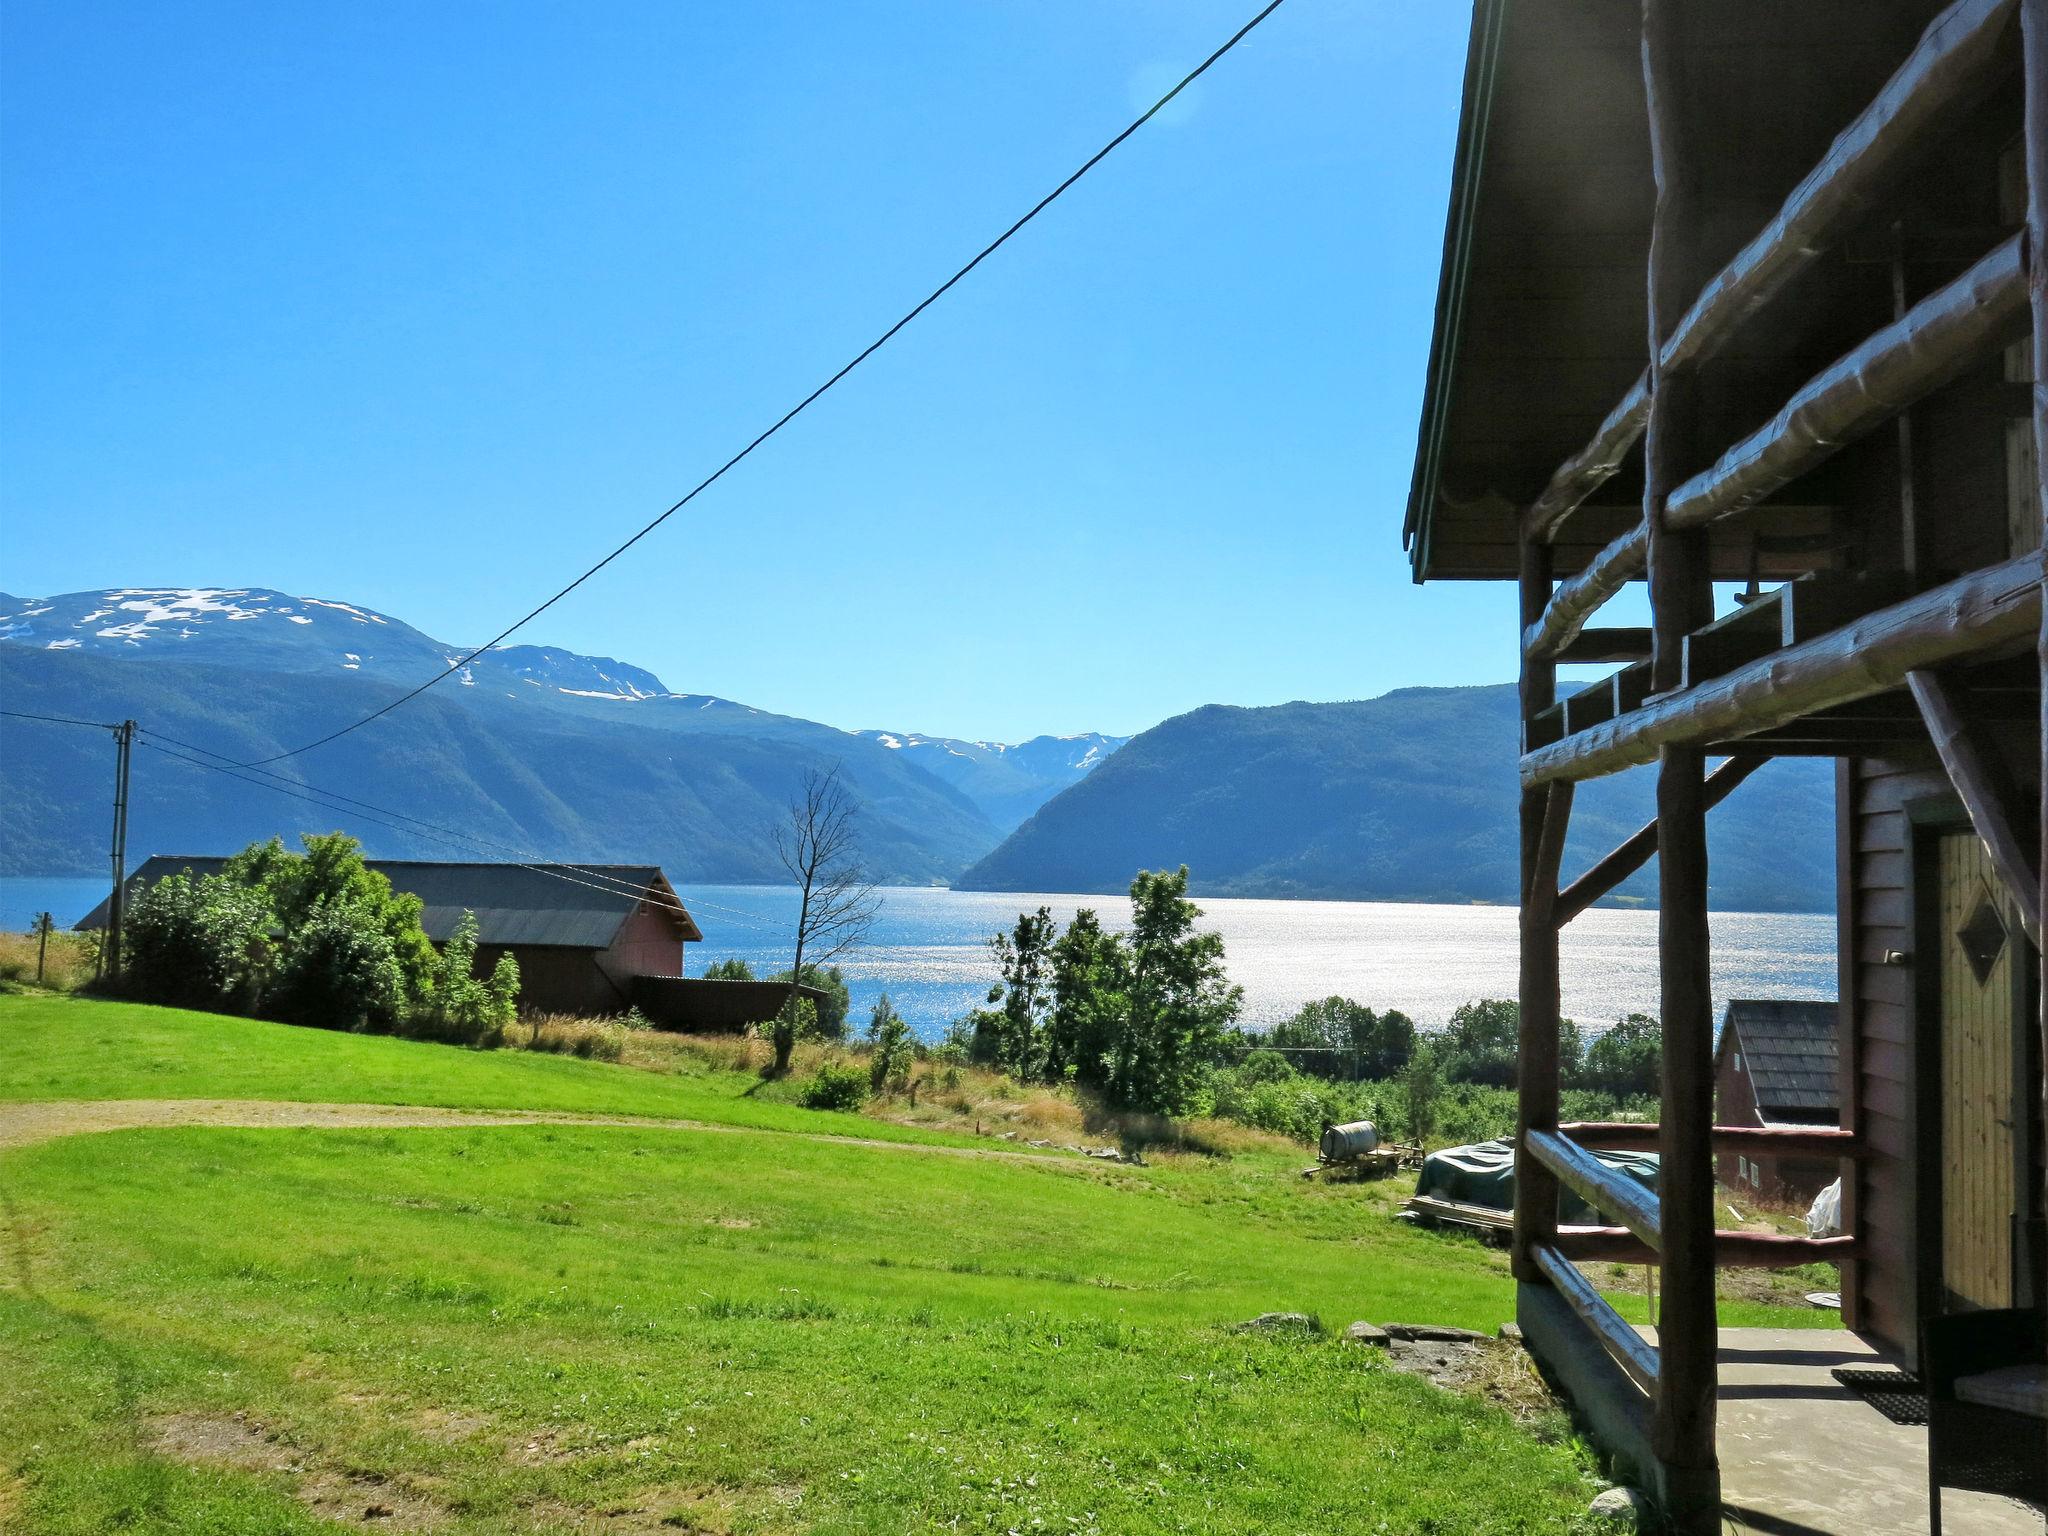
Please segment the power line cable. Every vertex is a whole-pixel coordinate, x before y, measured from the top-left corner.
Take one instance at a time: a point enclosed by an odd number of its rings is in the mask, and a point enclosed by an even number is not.
[[[47,723],[54,723],[108,730],[118,730],[121,726],[116,722],[101,722],[70,717],[0,709],[0,716]]]
[[[1284,2],[1273,0],[1153,104],[977,254],[820,385],[672,505],[551,596],[493,637],[433,676],[364,717],[287,752],[241,764],[244,768],[262,766],[303,754],[353,732],[398,709],[463,668],[525,626],[617,559],[729,472],[881,348],[986,260],[1242,41]]]

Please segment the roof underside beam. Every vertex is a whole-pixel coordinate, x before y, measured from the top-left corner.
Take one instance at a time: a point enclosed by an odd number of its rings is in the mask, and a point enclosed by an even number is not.
[[[1665,508],[1667,527],[1700,527],[1750,509],[2022,332],[2029,317],[2025,236],[2015,234],[1959,277],[1940,288],[1805,383],[1770,422],[1723,454],[1713,466],[1673,489]],[[1523,641],[1534,656],[1553,656],[1575,637],[1596,611],[1646,568],[1648,524],[1639,524],[1610,543],[1581,573],[1559,585],[1541,619],[1530,626]]]
[[[1927,27],[1913,52],[1782,204],[1779,211],[1703,289],[1662,346],[1661,359],[1666,368],[1707,359],[1876,200],[1884,187],[1946,116],[1974,102],[1997,80],[2001,65],[1999,42],[2017,11],[2017,0],[1957,0]],[[1561,465],[1524,515],[1527,529],[1539,542],[1551,542],[1568,516],[1616,472],[1640,437],[1647,419],[1648,373],[1639,377],[1597,430],[1589,444]]]

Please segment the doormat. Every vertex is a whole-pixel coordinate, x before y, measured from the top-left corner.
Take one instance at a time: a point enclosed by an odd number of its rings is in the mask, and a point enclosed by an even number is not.
[[[1914,1374],[1894,1369],[1871,1369],[1836,1367],[1831,1373],[1838,1382],[1856,1393],[1893,1423],[1904,1426],[1926,1426],[1928,1422],[1928,1404],[1925,1386]]]

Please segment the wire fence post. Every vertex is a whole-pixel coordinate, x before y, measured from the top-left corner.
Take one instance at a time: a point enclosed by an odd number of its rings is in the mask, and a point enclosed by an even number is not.
[[[124,915],[125,853],[132,749],[137,723],[130,718],[114,728],[117,756],[111,851],[110,856],[112,880],[105,942],[102,955],[102,970],[108,979],[118,981],[121,973],[122,924]]]

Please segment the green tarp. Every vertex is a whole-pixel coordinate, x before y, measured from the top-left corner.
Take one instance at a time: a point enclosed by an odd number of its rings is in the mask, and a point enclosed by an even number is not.
[[[1427,1155],[1418,1179],[1416,1194],[1504,1211],[1513,1210],[1515,1181],[1512,1144],[1504,1139],[1443,1150]],[[1623,1173],[1653,1193],[1658,1188],[1659,1154],[1639,1151],[1596,1150],[1591,1154],[1608,1167]],[[1558,1220],[1570,1224],[1598,1224],[1600,1219],[1573,1191],[1562,1190]]]

